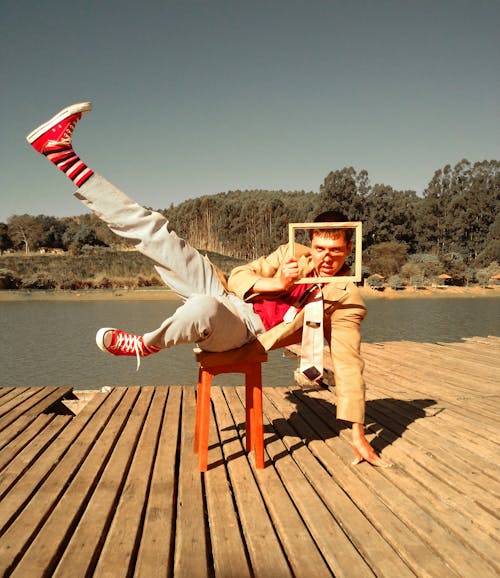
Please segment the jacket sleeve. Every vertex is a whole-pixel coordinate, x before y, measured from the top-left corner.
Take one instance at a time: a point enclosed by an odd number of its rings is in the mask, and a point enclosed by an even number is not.
[[[365,414],[365,384],[363,376],[364,362],[360,353],[361,336],[360,325],[366,314],[366,308],[359,294],[358,289],[352,284],[348,284],[347,295],[336,303],[328,310],[325,321],[331,325],[330,346],[335,380],[337,403],[337,419],[364,424]]]
[[[239,266],[232,270],[228,280],[228,286],[230,291],[244,300],[248,296],[249,292],[258,279],[264,277],[274,277],[277,273],[286,253],[287,245],[281,246],[268,256],[262,257],[247,264]]]

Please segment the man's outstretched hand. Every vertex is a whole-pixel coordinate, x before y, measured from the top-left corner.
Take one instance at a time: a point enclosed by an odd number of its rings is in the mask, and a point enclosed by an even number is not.
[[[356,456],[351,465],[356,465],[364,461],[366,461],[374,466],[381,467],[391,467],[392,463],[383,459],[377,454],[368,441],[364,433],[364,424],[354,423],[352,425],[352,443],[354,452]]]

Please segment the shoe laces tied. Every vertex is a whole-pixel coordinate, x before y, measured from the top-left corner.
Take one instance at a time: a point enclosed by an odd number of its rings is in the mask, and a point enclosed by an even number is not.
[[[116,342],[114,346],[117,349],[126,351],[128,353],[135,353],[137,360],[137,371],[140,369],[141,356],[145,356],[147,353],[145,350],[145,345],[140,336],[129,334],[124,332],[119,334],[116,338]]]
[[[57,141],[53,140],[49,140],[47,144],[49,145],[64,144],[62,145],[72,146],[72,135],[79,118],[75,116],[68,124],[65,129],[63,133]]]

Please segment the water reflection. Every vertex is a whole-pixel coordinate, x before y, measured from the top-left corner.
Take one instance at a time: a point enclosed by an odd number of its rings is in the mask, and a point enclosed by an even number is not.
[[[404,340],[426,342],[446,341],[451,342],[467,337],[479,336],[498,335],[500,328],[499,318],[500,308],[500,301],[497,297],[487,298],[430,298],[383,300],[367,300],[368,315],[363,324],[363,340],[368,342]]]
[[[136,362],[134,358],[119,358],[102,353],[95,345],[95,331],[102,326],[118,327],[139,334],[158,326],[179,305],[174,302],[21,302],[15,303],[0,303],[0,327],[2,338],[0,353],[0,384],[4,386],[69,385],[78,388],[99,388],[105,385],[122,385],[195,384],[197,377],[197,367],[193,360],[192,345],[180,346],[143,360],[140,371],[135,370]],[[499,300],[495,298],[467,299],[456,298],[448,299],[433,299],[370,300],[367,305],[369,313],[363,325],[363,340],[369,342],[396,340],[425,341],[458,341],[461,337],[499,335]],[[282,356],[282,351],[271,352],[270,360],[263,368],[265,385],[289,385],[296,363]],[[242,384],[242,376],[218,376],[215,383]]]

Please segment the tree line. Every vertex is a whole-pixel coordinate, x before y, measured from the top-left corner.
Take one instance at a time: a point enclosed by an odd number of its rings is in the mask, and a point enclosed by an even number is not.
[[[378,273],[386,277],[403,274],[406,279],[430,276],[444,271],[454,277],[469,281],[477,270],[495,266],[500,260],[500,161],[488,160],[472,163],[464,158],[454,166],[448,165],[435,171],[421,197],[413,190],[396,190],[388,185],[370,183],[368,171],[346,167],[328,173],[317,192],[298,191],[238,190],[198,197],[160,210],[169,220],[175,230],[197,248],[247,260],[271,252],[277,245],[288,242],[288,222],[308,222],[324,210],[337,209],[343,212],[348,221],[363,221],[363,260],[366,274]],[[0,223],[0,252],[10,249],[28,252],[40,249],[60,249],[74,253],[81,252],[85,247],[106,246],[117,248],[124,241],[111,233],[104,224],[90,213],[74,217],[58,218],[46,216],[14,215],[5,223]]]

